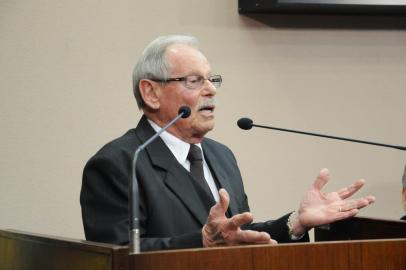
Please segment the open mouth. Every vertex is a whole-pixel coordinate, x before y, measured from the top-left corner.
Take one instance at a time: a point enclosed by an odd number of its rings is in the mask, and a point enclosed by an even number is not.
[[[201,112],[208,112],[212,113],[214,111],[215,107],[214,105],[208,105],[200,107],[198,111]]]

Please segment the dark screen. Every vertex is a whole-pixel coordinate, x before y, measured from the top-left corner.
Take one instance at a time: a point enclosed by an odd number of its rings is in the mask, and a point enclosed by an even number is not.
[[[406,4],[406,0],[279,0],[278,2],[282,4],[284,3],[295,4],[293,3],[300,4],[327,4],[342,5],[340,4],[347,5],[399,5]]]

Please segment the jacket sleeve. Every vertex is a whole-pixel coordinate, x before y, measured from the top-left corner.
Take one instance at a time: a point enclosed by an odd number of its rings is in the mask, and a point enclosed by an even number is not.
[[[304,242],[309,242],[309,236],[307,232],[302,238],[296,240],[292,240],[289,234],[289,230],[287,225],[288,219],[291,213],[289,213],[275,220],[270,220],[265,222],[248,224],[247,229],[258,231],[262,231],[266,232],[270,235],[272,239],[276,240],[279,243],[285,243]]]

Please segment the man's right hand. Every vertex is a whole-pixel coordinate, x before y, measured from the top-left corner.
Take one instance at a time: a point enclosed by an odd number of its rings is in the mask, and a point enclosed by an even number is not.
[[[260,232],[249,230],[241,230],[240,226],[247,223],[251,222],[253,218],[252,214],[248,212],[236,215],[228,219],[225,214],[229,205],[229,196],[225,189],[220,189],[219,192],[220,197],[219,202],[211,208],[207,222],[202,229],[203,243],[203,247],[226,246],[256,244],[276,244],[277,242],[271,238],[269,234],[265,232]]]

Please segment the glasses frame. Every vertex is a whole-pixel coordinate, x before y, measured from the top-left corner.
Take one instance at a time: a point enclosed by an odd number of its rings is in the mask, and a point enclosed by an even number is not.
[[[205,80],[208,80],[216,89],[220,87],[221,87],[222,81],[222,76],[217,74],[218,75],[211,75],[206,78],[206,77],[199,75],[191,75],[180,77],[171,78],[165,79],[150,79],[153,81],[162,83],[179,82],[183,82],[184,86],[189,89],[194,90],[199,88],[203,86]],[[188,78],[193,77],[195,76],[202,80],[202,82],[199,86],[195,87],[192,87],[188,86],[187,82]],[[215,85],[219,84],[218,85],[218,86]]]

